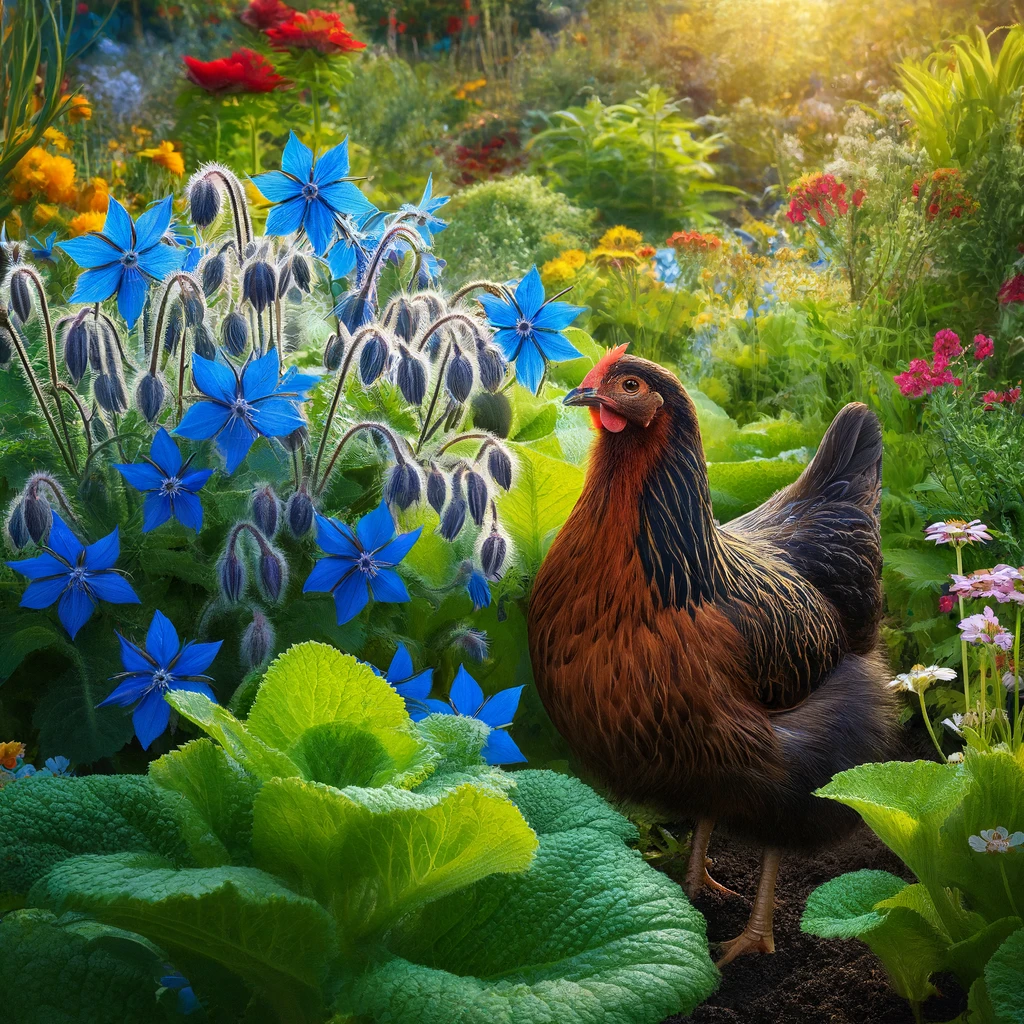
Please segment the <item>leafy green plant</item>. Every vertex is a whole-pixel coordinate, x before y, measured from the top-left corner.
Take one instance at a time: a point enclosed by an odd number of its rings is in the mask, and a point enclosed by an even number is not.
[[[1024,824],[1024,753],[968,751],[961,765],[920,762],[865,765],[839,774],[817,794],[851,806],[917,878],[913,884],[884,871],[855,871],[829,881],[811,894],[802,921],[803,931],[826,938],[861,938],[882,958],[894,988],[911,1002],[920,1021],[920,1004],[935,991],[931,976],[944,970],[954,973],[971,996],[971,1024],[1008,1024],[1024,1013],[1024,966],[1012,956],[1024,938],[1020,895],[1024,890],[1024,833],[1014,831]]]
[[[6,991],[16,991],[20,1020],[42,1021],[39,993],[50,992],[46,1005],[102,1017],[102,998],[117,990],[129,1007],[153,1002],[156,985],[144,967],[155,951],[187,976],[210,1021],[232,1021],[259,1012],[290,1023],[349,1016],[395,1022],[448,1021],[457,1004],[461,1021],[657,1022],[672,1012],[689,1012],[716,987],[701,920],[675,885],[624,844],[636,836],[632,825],[580,782],[549,771],[510,774],[485,764],[479,754],[489,728],[473,718],[432,715],[414,725],[397,693],[371,669],[323,644],[295,646],[270,665],[244,721],[197,693],[174,693],[173,706],[212,737],[191,742],[154,762],[148,775],[25,780],[0,791],[0,893],[7,906],[25,907],[4,918],[2,931],[13,937],[34,935],[39,955],[4,958],[0,979]],[[70,975],[57,956],[82,949],[94,974],[89,990],[66,990],[56,982]],[[105,930],[114,930],[120,941],[91,952]]]

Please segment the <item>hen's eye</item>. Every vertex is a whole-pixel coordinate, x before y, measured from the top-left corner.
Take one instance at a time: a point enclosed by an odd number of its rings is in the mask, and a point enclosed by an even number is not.
[[[640,382],[633,378],[628,378],[623,381],[622,386],[624,391],[629,394],[636,394],[640,389]]]

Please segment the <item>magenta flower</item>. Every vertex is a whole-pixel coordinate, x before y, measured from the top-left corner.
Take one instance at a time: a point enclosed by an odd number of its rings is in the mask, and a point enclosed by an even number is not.
[[[994,343],[992,338],[988,337],[980,333],[973,338],[974,350],[974,356],[976,360],[981,361],[991,356],[994,351]]]
[[[999,564],[991,569],[977,570],[967,575],[952,574],[951,592],[966,599],[994,599],[1000,603],[1013,603],[1024,604],[1024,579],[1019,569],[1003,564]]]
[[[983,645],[993,645],[1004,651],[1011,650],[1013,643],[1013,634],[1001,625],[990,607],[986,606],[983,613],[970,616],[961,621],[958,627],[961,631],[962,639],[968,642]]]
[[[951,543],[955,546],[961,546],[977,542],[985,542],[992,539],[987,530],[987,526],[977,519],[967,522],[957,519],[953,519],[929,525],[925,530],[926,539],[932,540],[937,544]]]
[[[963,353],[963,349],[959,336],[953,331],[949,329],[941,329],[934,335],[933,344],[933,353],[936,358],[936,362],[941,362],[943,367]]]

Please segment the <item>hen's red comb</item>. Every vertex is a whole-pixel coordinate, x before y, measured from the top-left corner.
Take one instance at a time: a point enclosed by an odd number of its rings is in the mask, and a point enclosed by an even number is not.
[[[600,359],[582,381],[581,387],[595,387],[599,386],[610,367],[616,363],[626,351],[629,343],[625,343],[610,350]]]

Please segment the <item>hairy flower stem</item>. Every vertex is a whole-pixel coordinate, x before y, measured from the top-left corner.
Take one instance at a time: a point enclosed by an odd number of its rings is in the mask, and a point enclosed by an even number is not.
[[[935,733],[926,707],[923,690],[918,690],[918,694],[920,702],[922,717],[926,726],[929,735],[939,755],[939,760],[945,764],[946,759]]]
[[[9,336],[22,364],[25,373],[41,411],[54,437],[57,447],[68,470],[77,477],[77,472],[73,467],[72,461],[66,449],[55,420],[47,402],[38,379],[33,371],[30,360],[17,331],[13,329],[6,310],[0,305],[0,326]]]
[[[156,322],[150,354],[149,374],[156,375],[166,312],[173,287],[176,283],[181,294],[190,289],[193,294],[202,299],[200,292],[193,279],[187,274],[183,272],[176,272],[170,276],[162,292],[159,302]],[[184,348],[184,337],[180,343]]]
[[[986,677],[987,661],[987,653],[983,651],[980,661],[980,725],[982,737],[985,742],[986,748],[988,747],[988,725],[986,719],[986,697],[987,681]]]
[[[254,538],[262,555],[270,553],[271,549],[261,532],[248,522],[243,522],[236,525],[230,533],[227,545],[227,551],[233,555],[239,535],[244,532],[251,534]]]
[[[464,285],[451,296],[450,304],[454,305],[460,300],[473,291],[482,290],[510,302],[510,295],[508,289],[502,284],[486,280],[476,280]]]
[[[416,456],[418,456],[428,436],[431,436],[430,424],[436,405],[440,389],[442,385],[445,369],[452,350],[452,344],[450,341],[436,375],[435,385],[430,404],[422,425],[415,449]]]
[[[282,305],[280,297],[276,297],[274,309],[275,321],[275,338],[278,352],[279,362],[283,362],[284,357],[283,344],[283,328]]]
[[[91,454],[93,449],[91,427],[91,417],[84,403],[75,391],[68,385],[64,381],[60,381],[57,386],[60,391],[66,393],[71,399],[77,408],[82,421],[87,445],[87,459]]]
[[[371,421],[364,421],[354,425],[342,436],[326,466],[318,485],[314,489],[314,493],[318,496],[323,492],[329,480],[336,462],[347,442],[357,433],[364,430],[369,430],[385,438],[392,450],[396,460],[399,465],[405,464],[406,460],[396,436],[390,429],[383,424]]]
[[[971,709],[968,661],[967,643],[961,631],[961,643],[962,669],[965,703],[965,714]],[[957,575],[962,576],[963,572],[962,545],[955,543],[955,550],[957,562]],[[966,619],[963,595],[958,593],[958,598],[960,621]]]
[[[434,333],[449,322],[458,323],[469,331],[471,340],[475,331],[479,330],[479,324],[467,314],[458,312],[452,312],[444,315],[428,327],[416,347],[416,351],[422,351],[428,341]]]
[[[186,345],[184,333],[180,339],[179,348],[179,358],[177,388],[177,423],[180,424],[183,417],[183,395],[184,389]]]
[[[208,172],[208,176],[219,178],[224,185],[232,210],[233,223],[239,254],[243,253],[246,245],[253,237],[251,221],[249,217],[248,206],[240,183],[235,175],[225,168],[216,168]]]

